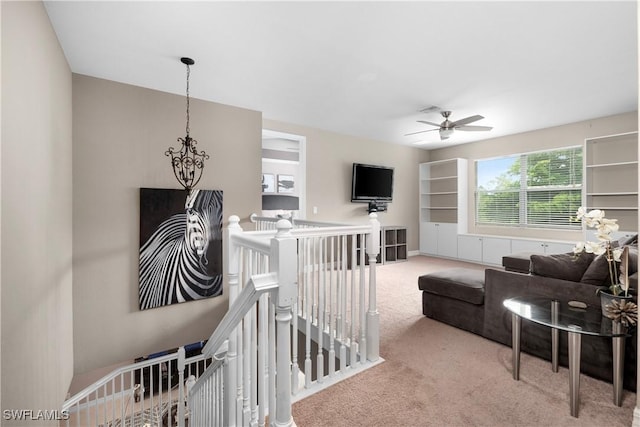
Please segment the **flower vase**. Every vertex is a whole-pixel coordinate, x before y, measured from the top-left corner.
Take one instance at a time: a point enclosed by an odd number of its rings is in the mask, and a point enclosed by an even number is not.
[[[610,305],[613,300],[618,300],[619,302],[624,301],[632,301],[634,297],[630,294],[626,296],[623,294],[617,295],[617,296],[604,291],[600,291],[601,305],[602,315],[607,317],[607,312],[606,305]]]

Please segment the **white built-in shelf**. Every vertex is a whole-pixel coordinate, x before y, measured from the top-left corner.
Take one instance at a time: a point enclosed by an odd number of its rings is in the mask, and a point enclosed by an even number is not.
[[[604,210],[638,210],[638,206],[599,206],[597,207],[587,207],[587,210],[597,209]]]
[[[586,167],[589,168],[600,168],[613,167],[617,167],[627,165],[637,165],[639,161],[624,161],[622,162],[608,163],[587,165]]]
[[[451,257],[457,257],[457,232],[466,233],[467,213],[467,181],[468,165],[466,159],[455,158],[419,164],[419,189],[420,253]]]
[[[457,176],[442,176],[440,177],[432,177],[424,179],[427,181],[448,180],[453,180],[457,179]]]
[[[626,195],[638,195],[638,192],[634,192],[628,191],[630,192],[590,192],[586,194],[589,196],[607,196]]]
[[[584,168],[585,186],[583,191],[585,205],[588,210],[599,209],[613,212],[606,217],[617,219],[621,230],[634,232],[637,230],[638,216],[638,132],[633,132],[586,139],[584,147],[585,169]]]
[[[457,194],[457,192],[455,191],[449,191],[445,192],[436,192],[424,193],[422,194],[429,195],[442,195],[453,194]]]

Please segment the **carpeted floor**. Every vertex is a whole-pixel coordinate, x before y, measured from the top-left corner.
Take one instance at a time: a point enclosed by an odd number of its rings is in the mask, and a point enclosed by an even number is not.
[[[559,373],[552,373],[549,362],[522,353],[520,381],[513,381],[511,370],[511,348],[427,318],[421,313],[421,295],[417,287],[418,275],[455,266],[483,269],[482,266],[419,256],[415,256],[407,262],[380,266],[377,271],[378,287],[378,307],[381,323],[381,354],[385,362],[293,405],[294,420],[299,427],[330,426],[403,426],[631,426],[637,395],[625,390],[622,408],[613,405],[612,385],[581,374],[579,419],[569,415],[568,370],[562,366]]]

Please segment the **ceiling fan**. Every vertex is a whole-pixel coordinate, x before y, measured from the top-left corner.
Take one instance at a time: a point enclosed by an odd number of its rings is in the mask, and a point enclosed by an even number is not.
[[[468,124],[483,119],[484,117],[480,115],[476,115],[468,117],[455,121],[450,121],[449,118],[451,111],[440,111],[445,120],[439,124],[422,120],[418,120],[417,122],[434,126],[438,129],[431,129],[405,134],[405,136],[408,136],[431,131],[439,130],[441,140],[446,140],[453,134],[454,130],[467,131],[488,131],[492,129],[492,127],[486,126],[468,126]]]

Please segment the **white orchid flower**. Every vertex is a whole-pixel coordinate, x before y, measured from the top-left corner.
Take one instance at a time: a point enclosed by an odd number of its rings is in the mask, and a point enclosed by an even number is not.
[[[606,252],[606,248],[604,246],[597,242],[586,242],[585,247],[585,252],[590,253],[592,253],[596,255],[600,255]]]
[[[588,227],[598,227],[603,219],[604,219],[605,213],[603,210],[595,209],[584,214],[583,218],[585,222]]]
[[[595,209],[590,211],[585,214],[585,217],[593,219],[598,221],[604,218],[605,216],[605,210]]]
[[[617,248],[612,250],[613,260],[616,262],[621,262],[621,258],[623,251],[623,249],[621,248]]]
[[[597,255],[606,254],[606,258],[609,265],[609,272],[611,284],[610,289],[617,294],[616,290],[619,286],[617,276],[614,272],[616,270],[615,266],[615,262],[620,262],[624,252],[622,248],[612,248],[611,240],[612,240],[611,234],[619,230],[619,226],[616,219],[606,219],[604,210],[595,209],[586,213],[585,207],[580,207],[576,214],[579,221],[581,218],[584,223],[588,227],[596,229],[596,236],[599,242],[578,242],[573,249],[574,255],[583,251]]]
[[[616,219],[610,219],[602,218],[597,228],[598,233],[604,235],[608,235],[619,230],[619,226]]]

